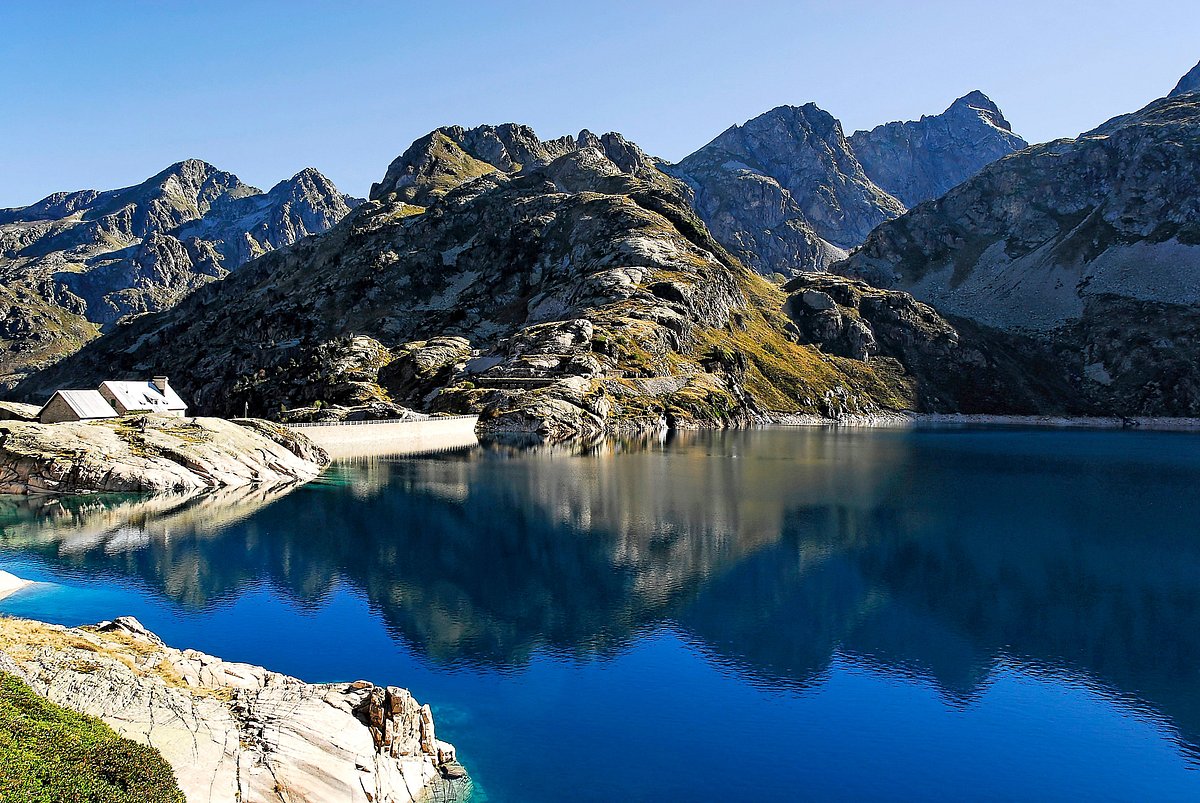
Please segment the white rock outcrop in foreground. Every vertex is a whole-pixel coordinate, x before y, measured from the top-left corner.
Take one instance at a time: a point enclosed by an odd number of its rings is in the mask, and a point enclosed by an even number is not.
[[[0,422],[0,493],[69,493],[87,491],[142,492],[190,492],[255,485],[271,486],[313,479],[328,462],[328,456],[304,437],[281,426],[255,420],[235,422],[214,418],[186,418],[149,414],[90,422],[47,424],[14,421]]]
[[[15,619],[0,620],[0,666],[21,675],[34,690],[61,706],[100,718],[124,737],[155,747],[171,765],[189,803],[332,801],[386,803],[460,799],[469,783],[451,745],[436,739],[430,707],[418,704],[407,690],[368,683],[311,684],[252,665],[228,662],[199,652],[168,647],[130,616],[92,627],[74,629]]]

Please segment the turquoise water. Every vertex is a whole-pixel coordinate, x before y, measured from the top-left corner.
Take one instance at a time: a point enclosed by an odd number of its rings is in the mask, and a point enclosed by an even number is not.
[[[0,602],[2,612],[74,624],[131,613],[173,643],[268,666],[315,682],[360,678],[407,686],[435,708],[440,735],[456,744],[476,783],[476,801],[764,801],[872,799],[1198,800],[1200,788],[1200,436],[1120,432],[986,430],[840,431],[782,429],[680,436],[668,442],[617,442],[592,450],[483,448],[456,454],[339,464],[318,482],[286,494],[179,501],[111,497],[39,501],[0,499],[0,568],[45,583]]]

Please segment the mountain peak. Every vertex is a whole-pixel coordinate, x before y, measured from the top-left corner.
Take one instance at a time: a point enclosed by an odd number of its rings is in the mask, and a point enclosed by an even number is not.
[[[1016,135],[996,104],[983,91],[973,90],[955,100],[942,114],[922,117],[915,121],[886,123],[870,130],[855,132],[848,140],[871,180],[912,208],[923,201],[938,197],[994,161],[1027,145],[1023,139]]]
[[[213,175],[220,174],[233,175],[219,169],[210,163],[198,158],[188,158],[175,163],[169,166],[142,183],[146,185],[159,184],[169,178],[174,177],[186,180],[201,181]]]
[[[1168,96],[1173,97],[1196,91],[1200,91],[1200,62],[1189,71],[1189,72],[1182,77],[1176,86]]]
[[[332,196],[340,194],[331,181],[318,170],[312,167],[305,167],[290,178],[280,182],[271,190],[272,194],[285,187],[289,190],[306,188],[316,190]]]
[[[951,106],[966,105],[977,108],[986,108],[995,111],[1000,111],[995,103],[984,93],[980,90],[976,89],[969,92],[955,101]]]
[[[426,206],[467,181],[492,173],[517,174],[586,149],[596,149],[622,172],[634,174],[645,168],[654,168],[654,161],[622,136],[612,132],[599,136],[585,128],[575,136],[569,135],[542,141],[528,125],[506,123],[498,126],[483,125],[468,129],[457,126],[442,127],[417,140],[390,165],[383,180],[372,186],[370,198],[381,201],[393,193],[401,200],[415,205]]]
[[[837,119],[812,102],[801,106],[781,105],[727,130],[667,171],[686,182],[694,191],[696,209],[717,240],[747,264],[763,273],[819,270],[844,256],[845,250],[858,244],[874,226],[905,211],[900,202],[870,181],[851,149]]]
[[[985,94],[979,90],[973,90],[958,99],[946,110],[945,114],[960,113],[972,114],[992,126],[1006,132],[1012,132],[1011,125],[1003,115],[999,107]]]

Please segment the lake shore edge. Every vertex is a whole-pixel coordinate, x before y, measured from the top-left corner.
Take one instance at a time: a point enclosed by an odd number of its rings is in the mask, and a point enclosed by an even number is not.
[[[959,427],[972,426],[986,426],[1061,429],[1089,429],[1193,432],[1200,431],[1200,418],[1093,416],[961,414],[911,413],[884,413],[872,415],[849,415],[837,418],[827,418],[816,416],[781,414],[769,422],[769,426],[830,426],[892,428],[907,428],[931,426]]]

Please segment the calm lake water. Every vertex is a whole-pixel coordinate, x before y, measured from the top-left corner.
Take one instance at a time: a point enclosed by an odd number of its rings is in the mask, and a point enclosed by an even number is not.
[[[454,742],[476,783],[475,801],[771,801],[857,799],[1200,800],[1200,436],[1156,433],[993,430],[845,431],[779,430],[682,435],[666,443],[616,442],[595,450],[481,448],[461,453],[340,463],[317,482],[291,492],[194,500],[97,498],[32,501],[0,497],[0,569],[47,583],[0,602],[0,611],[73,625],[132,613],[170,642],[320,681],[362,678],[406,686],[435,709],[440,736]]]

